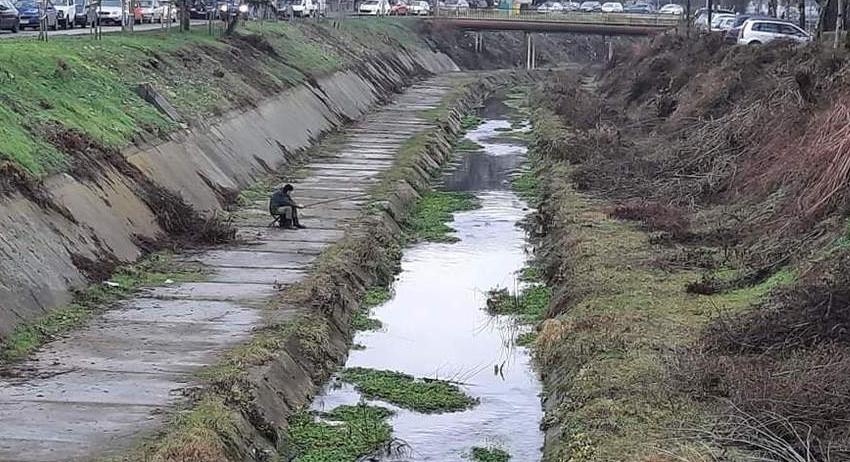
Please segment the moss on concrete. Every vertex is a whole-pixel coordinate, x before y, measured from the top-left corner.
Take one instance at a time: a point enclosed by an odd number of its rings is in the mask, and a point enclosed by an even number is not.
[[[32,322],[21,324],[0,343],[0,363],[19,360],[28,356],[43,344],[83,324],[93,316],[119,301],[132,297],[141,288],[163,285],[167,282],[174,283],[200,281],[205,277],[202,269],[195,265],[176,262],[168,251],[149,255],[136,263],[118,267],[107,281],[95,283],[76,293],[73,302],[66,306],[53,310],[48,314]]]

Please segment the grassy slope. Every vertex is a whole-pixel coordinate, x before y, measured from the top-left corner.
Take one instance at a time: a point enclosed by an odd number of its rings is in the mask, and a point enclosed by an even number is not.
[[[108,146],[121,148],[143,134],[157,134],[174,129],[175,125],[134,93],[138,83],[151,83],[167,97],[186,120],[203,119],[230,109],[254,103],[260,98],[308,79],[356,64],[364,55],[418,45],[417,39],[404,20],[346,21],[337,30],[326,23],[284,23],[248,24],[236,37],[216,39],[201,29],[189,33],[163,32],[106,35],[100,42],[87,37],[58,37],[46,43],[29,40],[8,40],[0,43],[0,159],[6,160],[36,176],[66,170],[71,162],[67,153],[49,142],[45,135],[60,128],[76,130]]]
[[[554,220],[550,239],[557,239],[556,257],[548,262],[568,283],[554,299],[553,308],[557,316],[544,322],[535,345],[536,359],[543,369],[546,393],[556,404],[547,414],[545,424],[557,432],[546,452],[548,461],[669,460],[664,455],[669,451],[691,460],[696,450],[681,438],[681,428],[695,430],[710,419],[711,412],[672,385],[667,372],[671,352],[687,346],[696,340],[704,327],[717,315],[740,312],[764,297],[773,288],[794,278],[788,272],[781,272],[759,285],[711,296],[687,294],[684,289],[687,283],[698,280],[702,274],[694,269],[664,268],[656,262],[669,258],[668,249],[651,243],[649,235],[634,224],[610,218],[607,214],[609,203],[576,192],[570,182],[571,167],[556,162],[547,172],[545,188],[548,213]],[[558,127],[550,121],[538,126],[542,136],[557,136]]]

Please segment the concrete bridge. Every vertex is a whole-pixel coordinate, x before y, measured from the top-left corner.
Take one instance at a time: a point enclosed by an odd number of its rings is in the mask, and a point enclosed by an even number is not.
[[[475,47],[478,52],[482,46],[483,38],[478,32],[490,30],[513,30],[525,32],[527,52],[527,66],[530,70],[536,67],[533,33],[563,33],[586,34],[609,36],[621,35],[640,36],[650,36],[676,29],[682,22],[682,16],[667,14],[579,12],[554,12],[550,13],[526,12],[492,9],[494,10],[438,11],[426,20],[440,23],[475,32]]]

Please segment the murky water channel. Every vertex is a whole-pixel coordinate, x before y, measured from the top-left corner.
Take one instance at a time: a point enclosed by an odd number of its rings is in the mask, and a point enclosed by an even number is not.
[[[467,393],[480,399],[480,404],[464,412],[428,415],[397,408],[382,402],[376,404],[394,409],[397,413],[391,420],[395,436],[408,443],[413,452],[398,460],[453,462],[467,460],[472,446],[497,446],[509,452],[515,462],[539,461],[543,438],[539,428],[542,413],[539,400],[540,386],[531,368],[528,352],[514,345],[517,328],[511,318],[490,316],[484,310],[487,290],[497,286],[514,288],[518,271],[526,261],[524,233],[515,224],[527,214],[526,204],[509,189],[510,174],[524,159],[526,148],[521,142],[505,137],[501,131],[511,127],[504,109],[493,111],[495,102],[484,111],[485,122],[467,134],[467,138],[485,147],[481,152],[465,153],[443,179],[445,190],[473,191],[481,200],[482,208],[473,211],[458,213],[451,224],[461,241],[450,244],[423,243],[405,250],[401,272],[394,287],[395,295],[392,300],[374,310],[374,316],[382,321],[384,328],[380,331],[359,333],[354,342],[364,345],[366,349],[352,351],[346,366],[396,370],[420,377],[437,378],[462,382]],[[312,404],[316,410],[329,410],[339,405],[358,403],[362,397],[348,385],[333,384]]]

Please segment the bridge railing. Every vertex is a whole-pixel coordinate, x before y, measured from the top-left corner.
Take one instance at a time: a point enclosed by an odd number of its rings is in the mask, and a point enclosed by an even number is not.
[[[596,24],[642,26],[669,28],[675,27],[683,20],[680,15],[652,13],[616,13],[572,11],[558,12],[521,11],[497,9],[448,9],[443,7],[434,12],[433,18],[440,19],[470,19],[510,21],[522,21],[558,22],[580,24]]]

